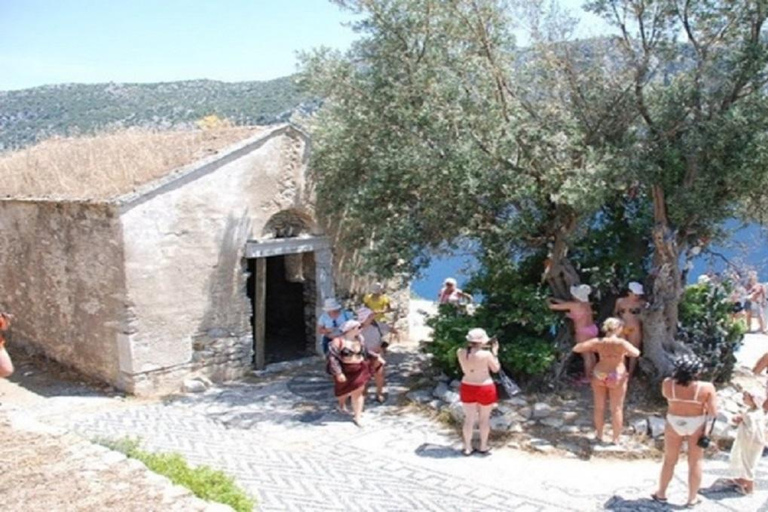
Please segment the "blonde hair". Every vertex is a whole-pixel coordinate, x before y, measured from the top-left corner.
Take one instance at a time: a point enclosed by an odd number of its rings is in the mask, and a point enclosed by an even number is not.
[[[620,319],[613,317],[609,317],[603,322],[602,327],[603,331],[607,333],[614,333],[620,330],[624,326],[624,322]]]

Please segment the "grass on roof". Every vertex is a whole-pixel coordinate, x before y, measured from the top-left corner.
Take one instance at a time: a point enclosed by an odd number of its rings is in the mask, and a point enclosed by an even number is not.
[[[224,127],[215,129],[179,131],[159,131],[133,128],[114,132],[82,137],[52,138],[31,147],[0,155],[0,197],[29,198],[85,199],[94,200],[107,199],[127,193],[176,169],[217,153],[228,146],[254,135],[264,129],[257,127]]]

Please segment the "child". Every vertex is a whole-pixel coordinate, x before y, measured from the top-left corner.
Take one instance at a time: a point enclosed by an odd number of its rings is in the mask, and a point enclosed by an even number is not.
[[[760,391],[744,391],[743,400],[748,408],[745,412],[734,417],[733,420],[738,426],[737,434],[730,455],[730,468],[735,474],[734,482],[737,486],[737,490],[743,494],[751,494],[754,490],[754,482],[758,463],[761,457],[765,441],[765,414],[763,410],[763,404],[765,400]]]

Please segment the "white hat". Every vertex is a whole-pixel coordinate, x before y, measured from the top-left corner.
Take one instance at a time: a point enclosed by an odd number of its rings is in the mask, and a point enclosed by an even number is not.
[[[357,319],[358,321],[362,323],[366,321],[370,316],[374,315],[374,312],[370,309],[366,307],[361,307],[356,311]]]
[[[456,279],[450,277],[446,279],[445,278],[444,285],[450,285],[448,284],[455,286],[457,285],[457,283]]]
[[[711,280],[711,279],[708,275],[704,274],[698,276],[697,283],[700,285],[709,284]]]
[[[592,290],[590,286],[585,284],[579,285],[574,285],[570,287],[570,292],[572,296],[581,302],[589,302],[589,296]]]
[[[372,289],[373,293],[381,293],[384,291],[384,287],[382,283],[378,282],[377,282],[372,285]]]
[[[644,290],[643,285],[637,282],[631,282],[628,284],[628,288],[633,294],[638,295],[644,295]]]
[[[328,311],[332,311],[341,310],[342,308],[341,304],[334,298],[329,298],[325,299],[324,304],[322,309],[327,312]]]
[[[469,331],[466,337],[467,341],[471,343],[487,343],[490,339],[487,334],[485,330],[481,328],[474,328]]]
[[[744,392],[752,396],[756,406],[761,409],[765,400],[765,392],[762,388],[758,387],[750,387],[752,388],[745,389]]]
[[[360,322],[356,320],[349,320],[343,323],[341,327],[341,331],[342,333],[346,333],[355,328],[357,328],[361,326]]]

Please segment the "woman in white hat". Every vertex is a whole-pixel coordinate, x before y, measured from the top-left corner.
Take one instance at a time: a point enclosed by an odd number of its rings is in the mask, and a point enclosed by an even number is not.
[[[385,362],[380,356],[367,351],[361,334],[361,323],[355,320],[348,320],[341,327],[342,335],[332,340],[329,347],[328,360],[328,370],[334,379],[334,393],[338,400],[339,410],[346,413],[346,399],[350,398],[353,414],[353,421],[357,426],[361,426],[361,415],[364,407],[365,389],[371,375]]]
[[[341,304],[334,298],[329,298],[324,301],[323,309],[324,313],[318,318],[317,330],[318,334],[322,335],[322,347],[323,353],[327,355],[329,345],[331,340],[341,335],[341,326],[347,321],[352,319],[351,314],[343,310]]]
[[[644,290],[642,284],[635,282],[628,283],[628,293],[626,297],[619,298],[616,302],[614,308],[614,315],[622,320],[624,324],[623,333],[623,337],[639,350],[642,350],[642,341],[643,337],[642,326],[640,319],[640,315],[647,305],[644,295]],[[628,368],[629,376],[632,376],[637,366],[638,358],[630,358]]]
[[[468,347],[457,349],[457,356],[463,375],[460,387],[460,397],[464,410],[465,416],[463,428],[463,455],[468,456],[474,452],[471,442],[475,421],[479,423],[480,443],[477,453],[484,454],[489,454],[488,440],[490,432],[490,418],[491,412],[497,400],[496,386],[491,377],[490,372],[499,372],[500,366],[498,358],[498,344],[495,340],[491,340],[484,329],[476,328],[469,331],[466,338],[469,343]]]
[[[570,301],[565,301],[560,299],[550,298],[548,305],[550,309],[557,311],[565,311],[567,316],[573,321],[574,327],[574,338],[576,343],[581,343],[596,337],[599,333],[598,326],[594,323],[592,307],[589,301],[589,296],[591,292],[591,287],[585,284],[570,286],[570,292],[574,300]],[[586,352],[581,354],[584,362],[584,375],[580,381],[582,383],[587,384],[591,382],[591,376],[596,360],[595,354],[591,352]]]
[[[361,325],[361,334],[366,348],[369,353],[379,355],[383,357],[386,353],[387,343],[382,339],[390,332],[397,333],[395,329],[384,323],[377,320],[376,315],[372,310],[366,307],[362,307],[357,310],[357,318]],[[380,364],[378,368],[373,374],[376,387],[376,400],[380,403],[384,403],[384,387],[385,383],[384,366]]]
[[[456,279],[450,277],[444,280],[444,284],[438,295],[438,304],[450,304],[458,306],[461,300],[464,299],[470,302],[474,301],[472,295],[468,294],[457,288],[457,283]]]

